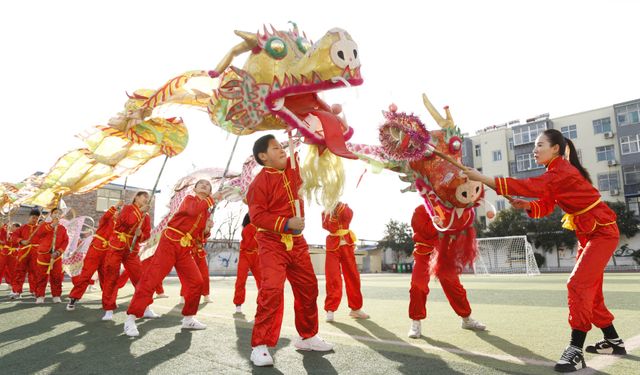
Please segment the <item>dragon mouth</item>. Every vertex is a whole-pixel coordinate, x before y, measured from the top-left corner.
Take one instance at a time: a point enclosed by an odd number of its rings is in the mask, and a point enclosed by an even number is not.
[[[305,137],[305,142],[318,145],[321,153],[327,148],[337,156],[357,160],[357,156],[347,149],[345,142],[351,138],[353,131],[339,115],[339,111],[332,111],[331,106],[318,97],[318,92],[338,88],[361,85],[363,81],[360,75],[360,68],[352,69],[346,66],[341,76],[337,76],[327,80],[322,80],[318,74],[313,72],[311,77],[302,76],[298,78],[286,74],[282,82],[274,77],[274,82],[270,93],[266,99],[266,103],[272,114],[280,118],[288,124],[290,128],[298,130]]]

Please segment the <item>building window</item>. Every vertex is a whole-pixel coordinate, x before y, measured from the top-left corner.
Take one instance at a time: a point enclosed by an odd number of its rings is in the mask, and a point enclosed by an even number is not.
[[[523,154],[516,156],[516,168],[518,172],[521,172],[536,169],[542,168],[543,166],[536,164],[533,154]]]
[[[463,143],[462,148],[462,157],[463,159],[467,157],[467,143]]]
[[[505,200],[500,199],[496,201],[496,208],[498,212],[499,212],[505,209],[506,208],[506,204]]]
[[[474,146],[475,151],[475,155],[476,157],[480,157],[481,155],[481,144],[480,146],[479,144]]]
[[[623,171],[624,177],[624,181],[625,185],[631,185],[640,183],[640,166],[638,165],[634,165],[630,166],[625,166]]]
[[[628,125],[640,123],[640,103],[636,103],[634,104],[626,105],[615,108],[617,121],[619,126],[623,126]]]
[[[577,129],[576,125],[568,125],[570,126],[561,127],[561,131],[565,138],[569,139],[573,139],[577,138]]]
[[[513,150],[514,144],[514,142],[513,137],[509,137],[511,138],[508,138],[508,146],[509,150]]]
[[[613,145],[608,145],[606,146],[596,147],[597,161],[614,160],[615,160],[614,148]]]
[[[640,214],[640,202],[638,197],[630,197],[632,198],[627,198],[627,203],[628,209],[634,213],[634,216],[639,216]]]
[[[608,117],[606,118],[598,119],[593,121],[593,124],[594,134],[599,134],[607,132],[611,132],[611,125],[610,118]]]
[[[502,157],[501,150],[496,150],[498,151],[493,151],[493,161],[501,161],[502,159]]]
[[[112,206],[122,199],[122,190],[102,189],[98,189],[97,194],[97,203],[96,210],[100,212],[104,212],[108,210]]]
[[[579,160],[581,164],[583,163],[582,158],[582,154],[581,149],[577,149],[576,152]]]
[[[626,136],[620,137],[621,153],[624,155],[629,154],[636,153],[640,152],[640,134],[636,134],[635,136]]]
[[[619,190],[620,188],[618,177],[618,173],[609,173],[605,174],[598,174],[598,189],[601,191],[611,191],[615,189]]]
[[[531,125],[523,126],[513,130],[514,142],[514,146],[535,142],[536,137],[546,129],[546,123],[542,123],[532,124]]]

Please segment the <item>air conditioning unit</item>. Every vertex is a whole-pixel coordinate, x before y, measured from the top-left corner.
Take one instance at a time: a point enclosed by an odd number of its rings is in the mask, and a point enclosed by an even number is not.
[[[620,194],[620,191],[617,189],[614,189],[610,190],[610,195],[612,196],[616,196]]]
[[[614,134],[614,133],[610,131],[608,132],[602,133],[604,134],[604,138],[607,139],[613,138]]]
[[[608,162],[608,166],[614,166],[618,165],[618,164],[617,160],[609,160]]]

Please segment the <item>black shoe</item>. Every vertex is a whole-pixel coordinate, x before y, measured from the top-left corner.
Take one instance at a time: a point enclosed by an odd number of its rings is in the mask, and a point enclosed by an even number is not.
[[[627,354],[624,343],[621,339],[605,339],[597,342],[593,345],[588,346],[585,348],[586,352],[598,354],[623,355]]]
[[[569,372],[575,372],[580,368],[577,366],[581,365],[581,368],[586,368],[586,364],[583,355],[582,350],[574,346],[571,345],[566,348],[561,357],[559,361],[555,364],[554,369],[556,372],[560,372],[564,373]]]
[[[68,303],[66,307],[66,310],[69,311],[73,311],[75,309],[75,305],[77,300],[78,299],[70,298]]]

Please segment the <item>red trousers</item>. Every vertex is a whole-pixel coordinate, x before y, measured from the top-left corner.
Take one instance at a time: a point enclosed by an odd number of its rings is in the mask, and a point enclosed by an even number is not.
[[[104,264],[108,250],[98,250],[91,245],[84,260],[81,274],[71,279],[74,285],[69,295],[70,298],[81,299],[89,285],[92,284],[92,278],[95,272],[98,271],[99,281],[102,289],[104,286]]]
[[[184,288],[185,303],[182,310],[183,316],[192,316],[197,313],[200,296],[202,292],[202,278],[201,273],[191,253],[191,248],[180,246],[179,242],[170,240],[163,234],[158,245],[156,252],[152,258],[150,266],[145,271],[140,281],[136,287],[135,293],[126,314],[132,314],[141,318],[145,310],[153,301],[153,293],[155,288],[166,277],[174,266]]]
[[[62,283],[64,277],[62,267],[62,258],[60,257],[56,259],[48,275],[47,272],[51,258],[51,254],[37,254],[36,278],[37,280],[35,292],[35,297],[44,297],[48,281],[51,288],[51,293],[53,297],[60,297],[62,293]]]
[[[18,259],[15,270],[13,284],[13,292],[22,294],[24,281],[28,273],[28,278],[29,288],[31,292],[35,292],[36,286],[36,269],[37,257],[36,250],[29,246],[18,251]]]
[[[134,286],[137,284],[142,272],[142,267],[137,252],[130,253],[127,249],[121,250],[110,249],[107,252],[104,265],[104,288],[102,292],[102,304],[104,310],[115,310],[118,290],[117,286],[117,282],[120,272],[120,266],[123,265],[128,272]]]
[[[421,320],[426,318],[426,304],[429,291],[428,283],[430,279],[429,264],[431,254],[421,254],[414,252],[414,263],[411,280],[409,311],[409,317],[413,320]],[[459,279],[459,275],[455,274],[441,275],[438,279],[451,306],[457,315],[464,318],[471,315],[471,308],[466,295],[466,292]]]
[[[577,255],[577,261],[567,283],[568,295],[569,316],[568,320],[572,329],[588,332],[591,328],[592,324],[599,328],[604,328],[612,324],[614,317],[605,305],[602,289],[604,269],[616,248],[619,241],[619,233],[617,225],[607,225],[609,226],[598,227],[591,233],[584,235],[578,235],[579,247]]]
[[[233,302],[236,305],[242,305],[245,300],[246,291],[245,287],[249,271],[252,273],[259,291],[261,284],[261,270],[259,260],[259,256],[257,251],[250,252],[241,250],[239,256],[236,281],[235,286],[235,290]]]
[[[4,254],[0,253],[0,279],[4,278],[5,282],[13,287],[15,270],[17,261],[16,257],[12,254]]]
[[[345,282],[348,305],[352,310],[359,310],[363,304],[363,300],[361,292],[360,276],[357,267],[356,259],[354,253],[355,245],[344,244],[334,251],[327,251],[325,261],[326,293],[325,305],[324,306],[325,311],[336,311],[340,304],[342,296],[342,276]]]
[[[197,254],[193,256],[202,278],[202,284],[201,295],[206,296],[210,295],[210,285],[209,270],[206,256],[201,256]],[[181,278],[181,284],[182,284],[181,288],[180,295],[184,297],[185,295],[185,290],[184,283]]]
[[[129,278],[129,274],[126,269],[119,275],[117,283],[117,288],[120,289],[125,286]],[[141,262],[142,268],[142,274],[147,271],[145,270],[150,266],[153,256],[147,258]],[[155,294],[164,294],[163,286],[162,281],[155,287]]]
[[[259,248],[259,260],[262,273],[262,284],[258,292],[257,309],[252,335],[252,346],[265,345],[272,347],[276,346],[280,333],[284,308],[284,285],[285,279],[289,280],[294,296],[295,325],[299,335],[304,339],[315,336],[318,331],[318,310],[317,306],[318,288],[317,280],[312,265],[307,244],[303,237],[294,237],[293,250],[287,251],[285,246],[280,240],[280,235],[276,233],[258,232],[257,237]]]

